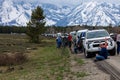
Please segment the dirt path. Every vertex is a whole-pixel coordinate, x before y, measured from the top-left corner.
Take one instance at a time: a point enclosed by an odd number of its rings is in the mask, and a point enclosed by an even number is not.
[[[73,80],[110,80],[110,75],[100,70],[97,66],[97,64],[96,64],[90,59],[88,59],[84,58],[83,54],[82,53],[80,54],[71,54],[71,71],[76,73],[83,72],[83,75],[85,72],[86,75],[82,77],[70,79]],[[74,59],[79,59],[77,60],[81,59],[85,62],[83,63],[85,64],[81,65]]]

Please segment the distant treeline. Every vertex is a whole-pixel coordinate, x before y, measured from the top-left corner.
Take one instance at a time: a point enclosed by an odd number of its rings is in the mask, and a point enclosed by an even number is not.
[[[26,27],[22,27],[10,26],[0,26],[0,33],[26,33]]]
[[[45,33],[54,33],[61,32],[65,32],[69,33],[71,31],[76,31],[82,29],[94,29],[92,28],[99,29],[103,29],[103,28],[108,30],[108,32],[118,32],[116,33],[120,32],[120,26],[116,27],[106,26],[108,27],[100,26],[81,26],[77,25],[79,26],[69,26],[65,27],[57,26],[46,26],[46,30]],[[16,26],[0,26],[0,33],[26,33],[27,32],[27,28],[24,26],[18,26],[20,27]]]
[[[0,33],[9,33],[7,34],[12,33],[26,33],[27,31],[27,27],[25,26],[0,26]],[[57,33],[58,32],[63,32],[64,31],[65,32],[66,31],[66,27],[52,26],[46,26],[45,29],[46,27],[46,31],[44,32],[48,33],[52,33],[53,31]]]

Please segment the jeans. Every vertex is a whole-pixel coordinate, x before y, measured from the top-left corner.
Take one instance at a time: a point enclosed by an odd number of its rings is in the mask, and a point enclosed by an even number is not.
[[[97,55],[96,58],[96,60],[104,60],[105,58],[103,56]]]
[[[61,42],[57,42],[57,48],[60,48],[61,46]]]
[[[75,46],[74,49],[74,51],[77,55],[78,49],[79,48]]]
[[[117,42],[117,54],[119,54],[120,50],[120,42]]]
[[[73,41],[68,41],[68,45],[70,49],[71,48],[72,42]]]
[[[101,48],[101,49],[100,53],[96,56],[96,60],[102,60],[107,59],[107,58],[109,55],[108,50],[105,48]]]

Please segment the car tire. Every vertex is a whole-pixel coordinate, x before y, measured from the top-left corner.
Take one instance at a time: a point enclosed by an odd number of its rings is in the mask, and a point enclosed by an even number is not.
[[[115,47],[111,50],[109,50],[109,54],[112,56],[116,55],[116,48]]]

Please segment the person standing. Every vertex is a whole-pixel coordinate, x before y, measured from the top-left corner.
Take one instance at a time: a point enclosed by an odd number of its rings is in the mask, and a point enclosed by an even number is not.
[[[61,36],[59,36],[56,38],[57,48],[60,48],[62,43],[62,41]]]
[[[63,48],[64,47],[66,47],[68,43],[68,40],[66,36],[65,35],[62,39]]]
[[[79,37],[78,35],[74,46],[74,51],[77,55],[79,48],[79,43],[78,45],[79,41]]]
[[[72,44],[72,37],[70,33],[68,36],[68,45],[71,51],[73,50],[71,48]]]
[[[117,53],[119,56],[120,50],[120,31],[118,35],[117,33],[116,44],[117,42]]]

